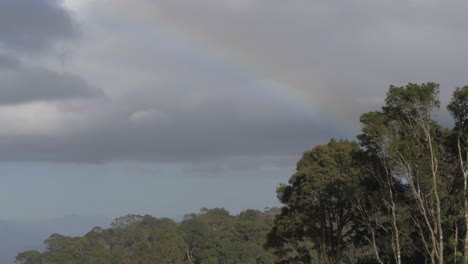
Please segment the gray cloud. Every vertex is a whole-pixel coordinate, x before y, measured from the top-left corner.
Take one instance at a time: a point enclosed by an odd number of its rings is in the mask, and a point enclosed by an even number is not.
[[[442,83],[441,95],[446,100],[455,86],[464,85],[468,71],[468,53],[464,51],[468,45],[468,18],[462,14],[468,5],[463,2],[450,1],[446,3],[407,1],[379,2],[367,0],[343,3],[339,1],[233,1],[205,0],[194,2],[165,0],[132,2],[113,0],[93,2],[86,10],[83,38],[65,64],[69,72],[87,79],[88,85],[74,77],[41,70],[42,74],[62,85],[50,85],[44,80],[43,90],[21,89],[0,91],[0,97],[12,98],[16,90],[17,102],[55,98],[59,113],[79,115],[79,125],[53,133],[10,135],[0,135],[0,160],[19,161],[88,162],[103,162],[129,160],[168,163],[184,163],[187,171],[204,174],[254,167],[256,162],[277,171],[271,164],[276,163],[288,168],[308,147],[325,142],[331,137],[353,137],[359,128],[358,118],[362,112],[378,109],[390,84],[433,81]],[[96,91],[88,86],[103,88],[108,98],[104,101],[67,102],[60,99],[95,95]],[[42,83],[33,70],[17,73],[18,87],[26,87],[31,83]],[[65,117],[61,127],[70,127]],[[8,61],[0,58],[0,64],[8,65]],[[432,19],[436,11],[438,20]]]
[[[359,130],[359,114],[380,108],[390,84],[433,81],[441,83],[441,96],[445,103],[449,100],[453,87],[467,84],[468,68],[468,2],[464,0],[352,0],[194,0],[66,0],[74,15],[60,6],[59,0],[0,0],[0,160],[4,182],[5,214],[29,217],[35,214],[44,215],[69,213],[99,213],[118,215],[130,212],[170,215],[193,211],[202,206],[226,206],[235,210],[275,205],[274,188],[294,172],[294,165],[304,150],[327,141],[331,137],[353,138]],[[450,125],[448,113],[444,112],[437,115],[442,124]],[[180,205],[180,195],[190,196],[190,202]],[[103,100],[89,100],[104,94]],[[83,201],[83,192],[89,193]],[[78,41],[73,41],[78,31]]]
[[[9,49],[13,50],[31,52],[39,51],[51,48],[57,41],[67,40],[76,34],[77,29],[68,11],[60,5],[61,1],[53,0],[2,0],[0,3],[0,44]]]
[[[11,60],[7,57],[0,57],[0,80],[2,87],[0,90],[0,105],[24,103],[39,101],[54,101],[68,99],[98,97],[103,96],[103,92],[91,86],[84,80],[78,76],[70,73],[59,73],[43,68],[21,66],[17,61]]]
[[[201,45],[210,47],[229,55],[236,62],[249,65],[262,74],[302,92],[322,109],[333,114],[338,120],[350,120],[355,123],[359,114],[377,106],[373,98],[383,98],[389,85],[431,81],[440,82],[446,90],[466,82],[468,54],[465,50],[468,43],[466,32],[468,20],[462,13],[468,6],[465,1],[375,1],[363,0],[350,2],[337,0],[331,1],[219,1],[209,0],[193,2],[160,0],[156,1],[140,1],[146,10],[157,10],[157,15],[145,14],[159,23],[178,30],[180,34],[190,36]]]
[[[5,69],[12,68],[16,68],[20,66],[20,62],[19,61],[16,57],[4,54],[0,54],[0,70]]]
[[[250,102],[239,94],[226,95],[212,87],[208,92],[212,97],[199,104],[184,110],[185,99],[168,94],[164,97],[158,97],[158,92],[149,88],[128,94],[106,106],[95,109],[91,107],[74,109],[64,106],[63,111],[81,111],[87,117],[87,126],[69,133],[48,136],[26,135],[0,137],[0,160],[16,161],[21,160],[78,162],[100,162],[130,160],[170,163],[177,162],[200,162],[208,165],[207,161],[225,163],[222,159],[239,156],[257,156],[298,155],[312,144],[327,140],[328,135],[319,131],[315,120],[309,116],[299,117],[279,106],[265,104],[256,99]],[[255,110],[265,114],[252,113],[253,105]],[[329,130],[325,122],[322,129]]]
[[[76,74],[64,72],[62,68],[58,70],[48,66],[50,61],[60,61],[64,59],[52,48],[61,42],[71,40],[77,33],[76,23],[72,18],[71,13],[61,5],[61,1],[51,0],[6,0],[0,2],[0,82],[1,86],[0,93],[0,105],[10,105],[44,101],[57,101],[65,99],[86,98],[102,96],[103,92],[88,84],[84,79]],[[44,55],[45,59],[38,56],[31,57],[30,54],[39,55]]]

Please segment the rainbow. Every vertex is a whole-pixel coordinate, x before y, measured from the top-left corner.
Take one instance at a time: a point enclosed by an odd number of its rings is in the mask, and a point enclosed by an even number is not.
[[[357,134],[358,120],[339,120],[338,109],[326,105],[318,99],[300,89],[289,80],[284,80],[275,76],[271,76],[270,59],[261,57],[251,52],[243,52],[230,48],[230,43],[216,38],[198,28],[186,24],[180,25],[172,18],[170,13],[163,13],[155,6],[148,8],[148,5],[130,5],[125,1],[115,1],[109,2],[105,1],[101,2],[96,1],[89,5],[88,10],[94,14],[105,19],[109,23],[123,26],[131,32],[149,32],[174,44],[174,45],[213,63],[231,69],[236,76],[241,76],[246,79],[257,80],[259,85],[245,87],[246,93],[268,101],[284,108],[305,120],[314,120],[317,132],[326,135],[339,138],[344,137],[350,138]],[[320,85],[319,79],[314,85]],[[151,35],[146,38],[155,37]]]

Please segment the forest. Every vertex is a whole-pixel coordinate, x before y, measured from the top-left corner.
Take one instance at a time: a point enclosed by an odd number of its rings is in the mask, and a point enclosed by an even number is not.
[[[47,250],[42,254],[36,251],[28,251],[18,254],[15,262],[28,264],[45,263],[49,264],[86,263],[104,264],[109,263],[125,264],[139,263],[274,263],[275,256],[263,248],[266,235],[273,223],[273,219],[278,209],[272,209],[262,212],[254,210],[247,210],[236,216],[231,216],[225,209],[219,208],[210,209],[202,208],[198,214],[187,214],[181,224],[167,218],[155,218],[151,216],[129,215],[117,218],[112,223],[110,228],[106,229],[95,227],[83,237],[66,237],[59,234],[52,234],[45,242]]]
[[[316,146],[304,153],[288,183],[280,185],[277,189],[277,195],[283,206],[263,211],[247,210],[234,217],[222,208],[202,209],[199,213],[186,215],[180,224],[165,218],[160,219],[149,216],[129,215],[115,219],[110,228],[104,229],[97,227],[82,237],[67,237],[53,233],[45,242],[45,252],[29,251],[18,253],[15,263],[30,264],[75,263],[113,263],[120,264],[153,263],[191,263],[195,264],[236,263],[325,263],[329,264],[348,263],[438,263],[468,263],[468,86],[456,88],[448,105],[442,106],[439,96],[439,85],[435,83],[410,84],[403,86],[390,86],[381,110],[365,113],[360,118],[362,129],[356,140],[337,140],[332,138],[328,143]],[[436,116],[444,106],[453,118],[452,127],[444,127]]]

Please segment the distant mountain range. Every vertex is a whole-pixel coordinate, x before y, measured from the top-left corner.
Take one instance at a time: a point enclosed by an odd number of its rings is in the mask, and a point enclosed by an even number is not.
[[[20,252],[27,250],[36,249],[40,251],[44,249],[43,241],[48,238],[51,234],[56,233],[69,236],[82,236],[96,226],[104,227],[108,227],[112,221],[112,219],[106,217],[84,216],[78,216],[73,215],[60,218],[36,221],[20,221],[0,220],[0,263],[5,264],[14,264],[14,257]]]

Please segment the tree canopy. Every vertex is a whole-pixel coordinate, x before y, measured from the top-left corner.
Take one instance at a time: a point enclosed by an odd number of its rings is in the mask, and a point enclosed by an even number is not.
[[[177,223],[170,219],[164,218],[157,218],[147,215],[128,215],[115,219],[110,228],[95,227],[83,237],[69,237],[58,234],[53,234],[45,240],[46,250],[41,253],[37,251],[28,251],[17,254],[16,263],[29,264],[107,264],[123,264],[164,263],[183,264],[187,263],[196,264],[223,263],[273,263],[276,259],[273,254],[263,248],[266,234],[271,227],[276,208],[264,212],[249,210],[242,212],[236,216],[231,215],[225,209],[219,208],[209,209],[203,208],[200,213],[187,215],[181,223]]]
[[[452,129],[441,126],[434,117],[441,106],[439,98],[439,85],[435,83],[411,84],[404,86],[391,86],[381,110],[366,113],[361,116],[362,132],[358,137],[359,148],[355,142],[331,140],[327,145],[320,145],[305,153],[298,163],[296,173],[292,175],[287,185],[281,185],[277,191],[280,200],[284,205],[268,236],[267,246],[273,248],[281,263],[440,263],[468,263],[468,149],[467,145],[468,109],[468,86],[455,89],[452,99],[447,108],[454,118],[454,125]]]

